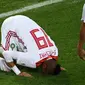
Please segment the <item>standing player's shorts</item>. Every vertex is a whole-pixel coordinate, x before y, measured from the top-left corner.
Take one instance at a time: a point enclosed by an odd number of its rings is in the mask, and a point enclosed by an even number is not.
[[[82,12],[82,16],[81,20],[85,23],[85,4],[84,4]]]

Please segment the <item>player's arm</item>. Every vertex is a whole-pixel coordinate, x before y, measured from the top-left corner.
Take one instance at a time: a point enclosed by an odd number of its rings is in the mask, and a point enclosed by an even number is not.
[[[83,44],[85,43],[85,23],[83,22],[82,21],[80,32],[80,36],[78,46],[78,55],[79,55],[81,59],[85,60],[83,56],[85,56],[85,52],[83,48]]]
[[[17,75],[27,77],[33,77],[31,75],[25,72],[21,72],[18,68],[14,63],[15,62],[7,62],[7,64],[16,74]]]
[[[16,75],[20,76],[29,77],[33,77],[31,75],[25,72],[21,72],[14,62],[6,62],[9,67],[13,70]]]
[[[12,58],[14,58],[12,56],[14,55],[12,54],[16,52],[10,53],[10,51],[5,51],[4,50],[3,55],[7,64],[15,74],[19,76],[32,77],[31,75],[25,72],[21,72],[14,62]]]

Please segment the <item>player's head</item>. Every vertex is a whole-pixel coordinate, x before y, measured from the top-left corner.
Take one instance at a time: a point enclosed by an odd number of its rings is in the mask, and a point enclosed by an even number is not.
[[[56,60],[52,59],[48,60],[47,59],[44,63],[43,61],[42,68],[43,74],[49,74],[56,75],[60,73],[61,69],[60,70],[60,65],[58,64],[56,64]]]

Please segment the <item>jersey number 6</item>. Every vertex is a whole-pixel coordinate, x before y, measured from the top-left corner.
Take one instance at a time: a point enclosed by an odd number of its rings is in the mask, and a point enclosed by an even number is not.
[[[44,48],[53,46],[53,44],[52,44],[44,30],[42,29],[38,30],[40,29],[34,29],[31,31],[30,32],[36,43],[39,49],[43,49]],[[36,32],[39,32],[41,30],[43,32],[44,36],[37,37],[36,34]],[[42,45],[40,42],[41,40],[43,43]]]

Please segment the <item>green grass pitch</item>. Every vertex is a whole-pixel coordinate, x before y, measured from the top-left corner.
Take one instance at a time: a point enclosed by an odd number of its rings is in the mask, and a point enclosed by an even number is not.
[[[16,76],[13,72],[8,73],[0,71],[0,85],[85,85],[85,61],[83,61],[78,57],[77,52],[77,45],[79,37],[80,26],[81,22],[81,17],[83,4],[85,3],[85,0],[64,0],[63,2],[50,5],[28,11],[21,13],[19,13],[27,16],[31,18],[37,22],[51,37],[55,42],[57,47],[58,47],[59,51],[59,62],[61,65],[67,69],[67,71],[63,71],[57,76],[44,76],[39,73],[35,70],[21,67],[21,70],[24,71],[31,73],[31,74],[35,77],[31,79],[29,78]],[[46,0],[0,0],[0,13],[1,13],[17,9],[31,4],[40,2]],[[0,18],[0,27],[3,21],[6,17],[4,18]]]

